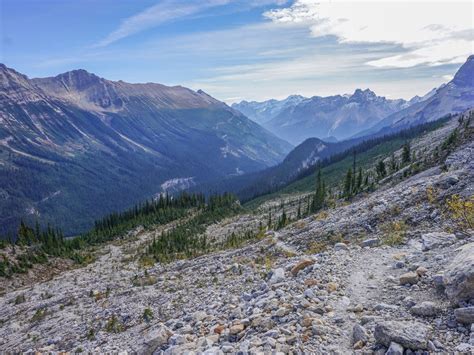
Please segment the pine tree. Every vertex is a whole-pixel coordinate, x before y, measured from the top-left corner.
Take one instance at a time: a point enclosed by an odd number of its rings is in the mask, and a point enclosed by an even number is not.
[[[352,196],[352,170],[350,167],[346,175],[344,186],[344,194],[343,192],[344,197],[349,198]]]
[[[359,170],[356,183],[356,190],[359,191],[361,190],[363,177],[362,169],[363,168],[359,167]]]
[[[409,163],[411,158],[410,146],[409,142],[408,142],[404,144],[402,154],[402,163]]]
[[[376,170],[378,178],[381,179],[385,177],[386,175],[386,171],[385,164],[383,160],[380,160],[376,166]]]

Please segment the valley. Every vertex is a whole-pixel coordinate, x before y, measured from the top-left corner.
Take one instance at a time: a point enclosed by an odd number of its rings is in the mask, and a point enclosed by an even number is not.
[[[325,207],[315,212],[297,212],[314,195],[309,182],[298,182],[303,187],[284,190],[241,210],[217,218],[215,223],[205,224],[203,235],[211,245],[188,258],[155,263],[144,257],[153,241],[206,211],[191,210],[185,220],[159,226],[136,227],[120,237],[85,250],[93,256],[86,266],[65,263],[59,272],[45,279],[35,279],[35,275],[48,265],[35,265],[25,274],[2,279],[0,345],[2,349],[47,352],[56,350],[99,352],[179,353],[197,351],[217,353],[250,352],[384,353],[388,348],[467,353],[472,349],[472,332],[469,328],[469,314],[472,283],[459,283],[459,277],[472,279],[473,228],[449,207],[453,195],[470,202],[474,182],[473,112],[468,111],[410,140],[411,154],[416,158],[356,194],[348,199],[329,197]],[[361,155],[356,162],[371,177],[380,159],[402,161],[404,141],[397,141],[391,146]],[[344,174],[329,174],[336,162],[323,174],[331,187],[331,179],[344,179]],[[472,224],[472,205],[467,202],[469,216],[467,222]],[[314,184],[315,174],[305,178]],[[2,253],[12,253],[9,246]]]

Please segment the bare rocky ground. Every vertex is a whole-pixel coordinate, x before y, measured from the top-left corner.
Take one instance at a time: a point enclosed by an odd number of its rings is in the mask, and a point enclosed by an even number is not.
[[[444,167],[435,167],[400,182],[396,181],[368,195],[359,197],[350,203],[298,221],[279,231],[268,231],[264,239],[235,249],[217,252],[194,259],[143,267],[136,257],[144,245],[161,231],[136,230],[127,240],[105,246],[96,261],[83,268],[67,270],[49,280],[36,282],[7,292],[0,298],[0,349],[4,352],[55,352],[64,351],[162,353],[170,354],[193,353],[358,353],[363,354],[474,353],[474,236],[471,230],[460,233],[448,216],[443,202],[447,196],[458,194],[466,197],[474,194],[474,142],[468,142],[449,156]],[[207,232],[212,234],[227,233],[239,225],[254,227],[266,217],[262,216],[240,216],[211,227]]]

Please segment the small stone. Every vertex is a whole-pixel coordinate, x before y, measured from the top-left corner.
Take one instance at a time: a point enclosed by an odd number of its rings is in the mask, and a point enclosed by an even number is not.
[[[416,273],[412,272],[408,272],[400,276],[399,280],[401,285],[409,284],[412,285],[416,284],[418,281],[418,276]]]
[[[432,281],[435,286],[435,287],[440,288],[444,288],[444,275],[442,274],[436,274],[431,277]]]
[[[334,250],[337,251],[347,251],[349,250],[348,246],[344,243],[336,243],[334,246]]]
[[[403,355],[404,348],[399,344],[395,342],[392,341],[385,355]]]
[[[217,325],[214,329],[214,333],[219,334],[219,335],[224,331],[225,327],[224,325]]]
[[[232,326],[231,326],[229,330],[229,331],[231,335],[235,335],[241,332],[245,329],[245,326],[242,324],[236,324]]]
[[[291,274],[292,272],[293,276],[297,276],[298,272],[314,264],[315,262],[314,260],[308,259],[304,259],[300,261],[291,269]]]
[[[416,274],[420,277],[425,276],[428,271],[425,267],[421,266],[417,268],[415,272],[416,272]]]
[[[330,282],[327,284],[327,288],[329,292],[335,292],[338,288],[338,284],[334,282]]]
[[[353,346],[353,349],[356,350],[362,349],[365,345],[365,343],[361,341],[356,342]]]
[[[305,285],[309,287],[310,287],[314,286],[318,284],[318,281],[314,279],[306,279],[304,282]]]
[[[364,343],[365,344],[366,343],[368,339],[368,335],[366,329],[362,326],[358,324],[355,324],[353,327],[353,342],[356,343],[360,341]]]
[[[352,308],[352,312],[359,313],[363,311],[364,309],[363,305],[362,304],[358,304]]]
[[[278,268],[274,270],[273,269],[273,273],[269,281],[270,284],[280,283],[280,282],[284,281],[285,277],[285,273],[283,268]]]
[[[459,323],[468,324],[473,324],[474,322],[474,306],[470,307],[466,307],[455,309],[454,312],[456,319]]]
[[[374,247],[379,245],[379,239],[375,238],[370,238],[372,239],[367,239],[363,241],[362,240],[361,246],[364,247]]]
[[[283,317],[289,314],[290,312],[291,311],[287,308],[282,307],[280,308],[275,312],[275,316],[279,317]]]
[[[419,304],[414,305],[410,310],[411,313],[415,315],[421,316],[425,316],[430,317],[435,316],[439,313],[439,309],[436,305],[436,304],[432,302],[427,301]]]

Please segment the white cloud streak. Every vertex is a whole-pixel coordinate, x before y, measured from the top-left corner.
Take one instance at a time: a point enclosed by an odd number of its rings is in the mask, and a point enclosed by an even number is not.
[[[452,63],[462,63],[468,56],[474,52],[473,6],[472,2],[412,2],[376,1],[368,2],[358,1],[348,2],[334,0],[330,1],[312,0],[298,0],[289,7],[268,11],[263,15],[275,23],[297,23],[306,24],[311,30],[313,37],[319,37],[329,35],[337,36],[340,43],[389,43],[400,44],[405,49],[405,53],[387,57],[367,62],[367,64],[376,67],[390,67],[407,68],[422,64],[429,65],[438,65]]]
[[[123,20],[119,27],[105,38],[95,45],[97,47],[104,47],[129,36],[174,20],[188,17],[196,14],[210,8],[228,4],[232,0],[206,0],[187,2],[179,2],[167,0],[150,7],[141,12]]]

